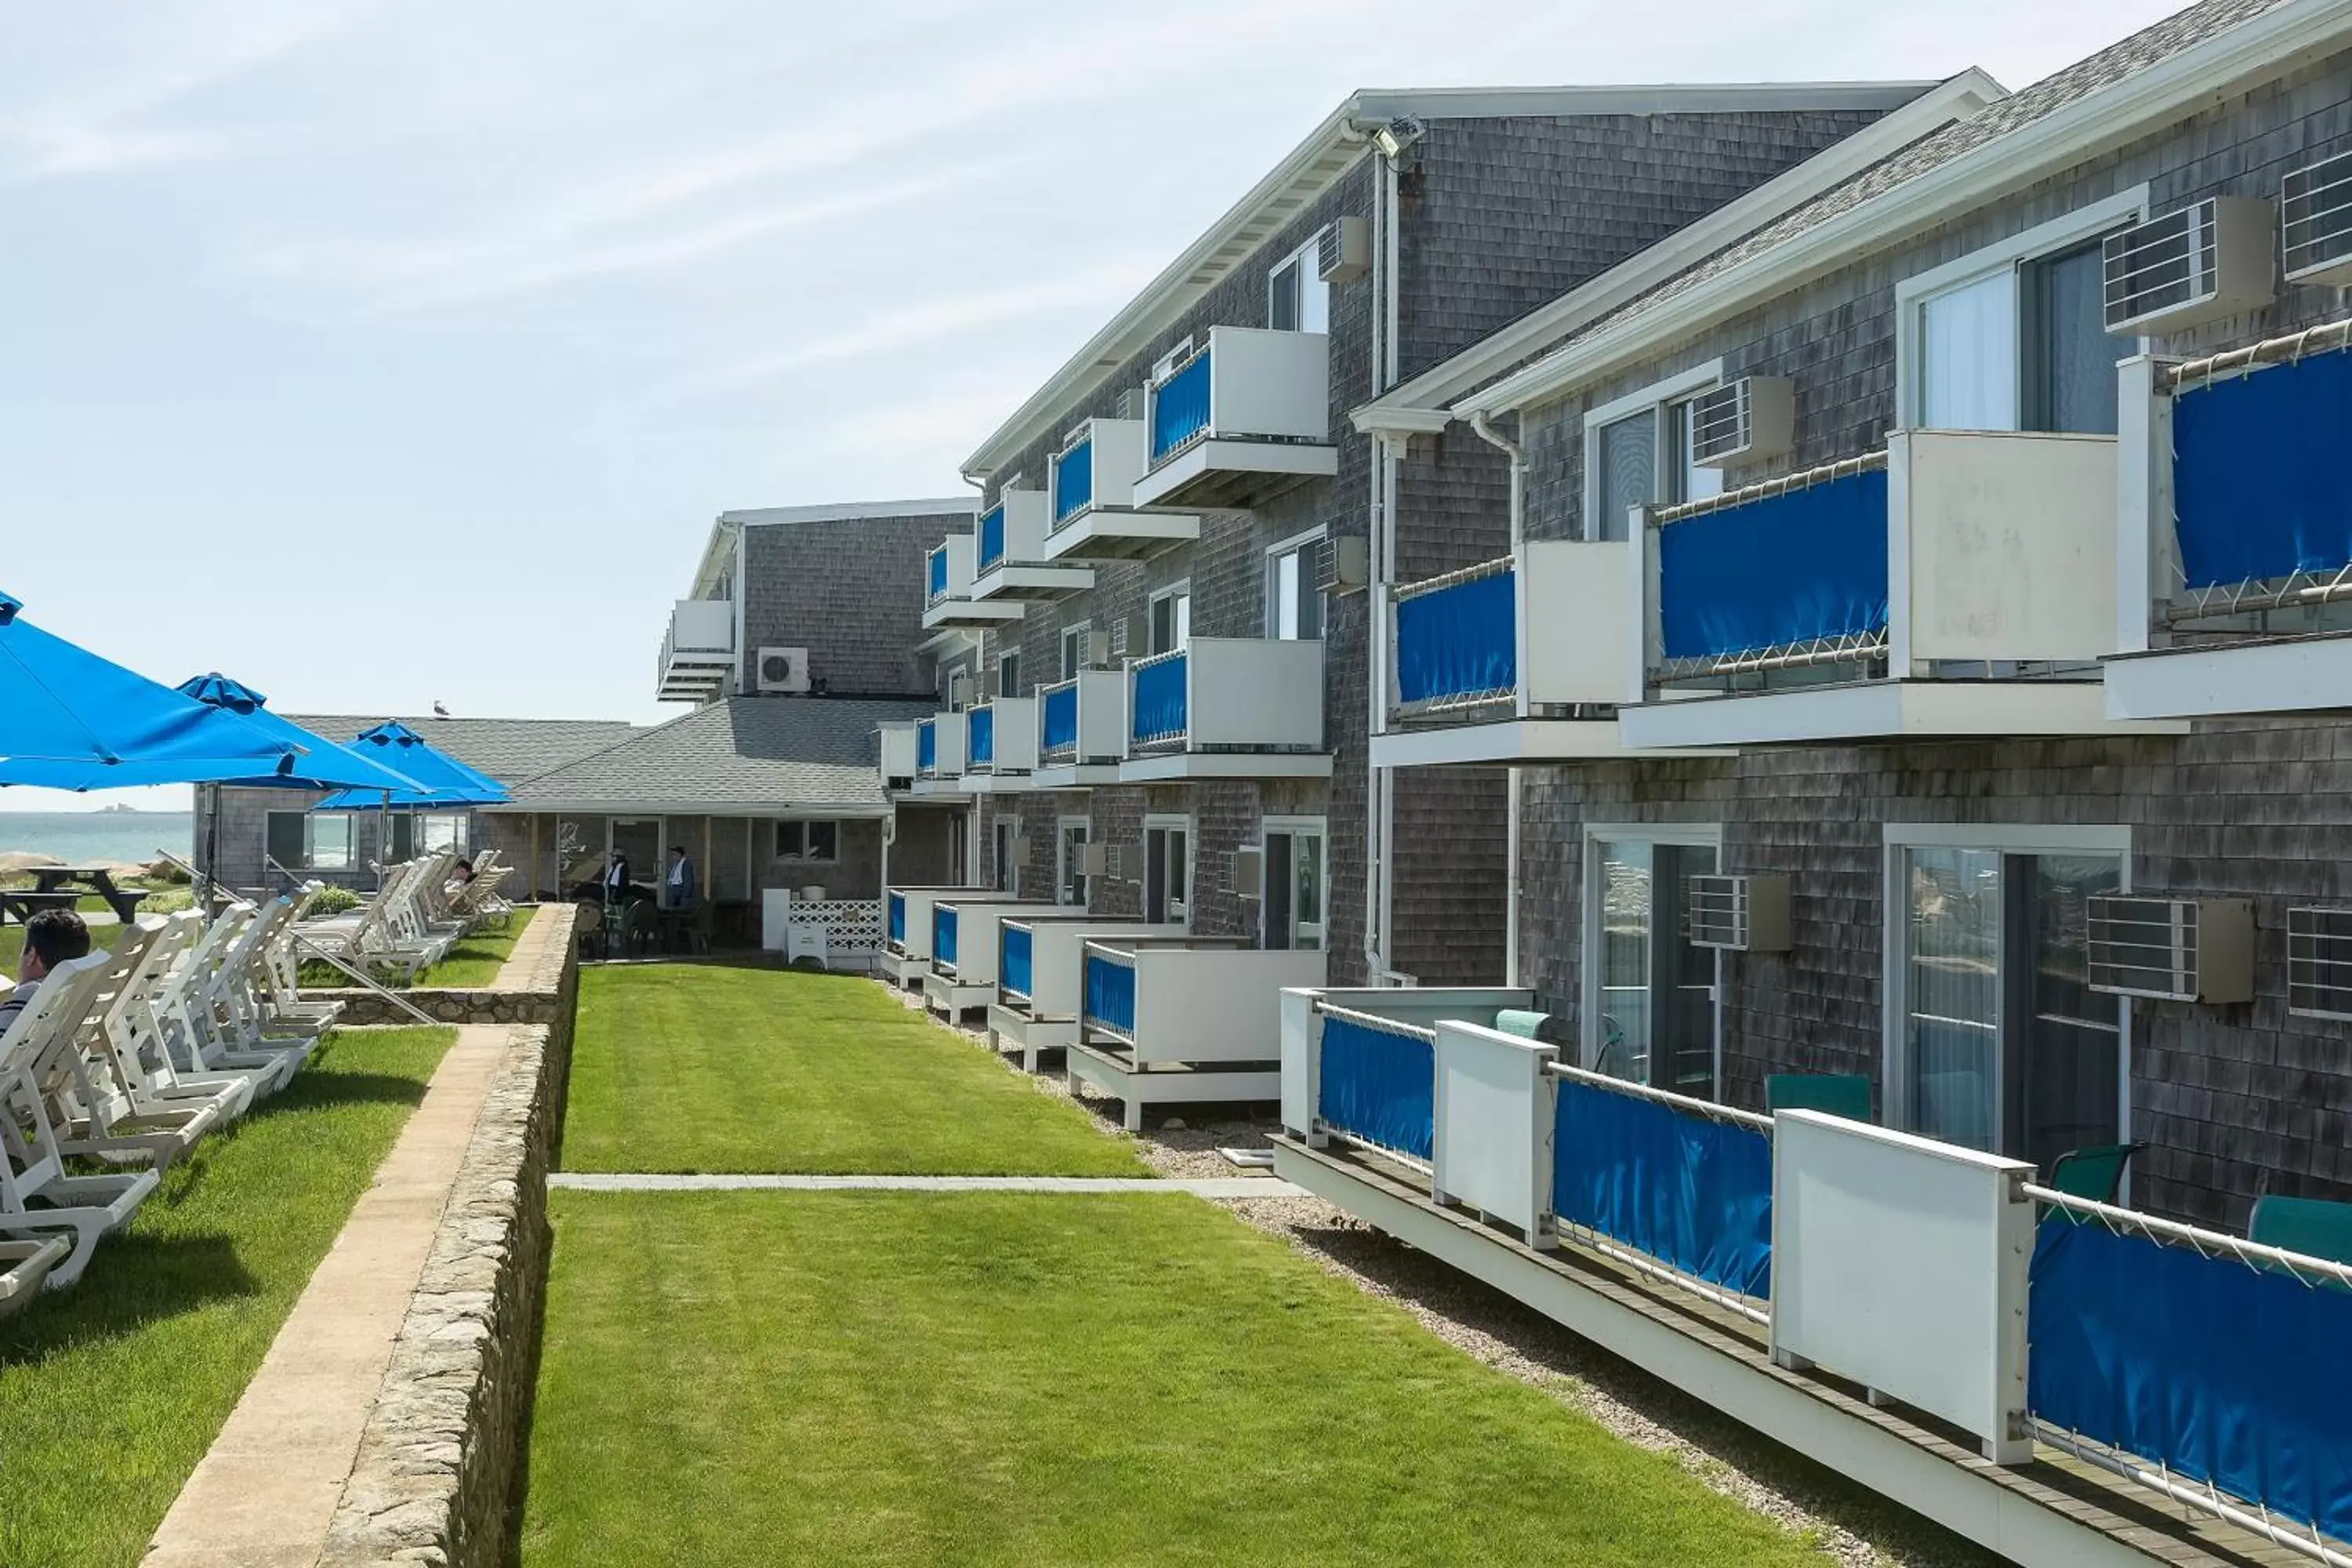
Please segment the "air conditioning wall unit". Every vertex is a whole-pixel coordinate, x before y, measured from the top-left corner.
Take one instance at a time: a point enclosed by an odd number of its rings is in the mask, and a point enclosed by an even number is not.
[[[2352,1021],[2352,907],[2297,907],[2288,910],[2288,1012],[2293,1016]]]
[[[1318,548],[1318,589],[1323,593],[1343,595],[1361,592],[1369,583],[1369,541],[1365,536],[1354,534],[1326,535]]]
[[[1745,952],[1786,952],[1790,947],[1790,888],[1788,878],[1780,875],[1732,876],[1706,875],[1685,879],[1684,925],[1685,938],[1696,947]]]
[[[2287,282],[2339,287],[2352,283],[2352,152],[2285,174],[2282,183],[2280,210],[2284,269]]]
[[[1264,855],[1259,847],[1247,847],[1234,851],[1230,855],[1229,881],[1232,893],[1239,899],[1258,900],[1263,897]]]
[[[1111,621],[1108,627],[1108,651],[1110,658],[1116,659],[1127,656],[1130,646],[1130,628],[1127,617],[1119,617]]]
[[[2275,296],[2273,239],[2277,220],[2273,204],[2258,198],[2212,197],[2137,225],[2105,239],[2103,249],[2104,323],[2110,333],[2174,330],[2260,309]]]
[[[761,693],[807,694],[812,689],[809,668],[809,649],[803,647],[763,647],[758,649],[755,665],[756,689]]]
[[[1783,456],[1794,447],[1794,383],[1784,377],[1755,376],[1740,378],[1692,399],[1688,405],[1691,426],[1692,461],[1698,466],[1725,467]]]
[[[1369,219],[1359,215],[1340,217],[1324,228],[1318,236],[1317,275],[1319,280],[1328,284],[1347,283],[1368,273],[1371,261],[1371,237]]]
[[[1122,420],[1139,420],[1145,417],[1147,394],[1145,388],[1139,386],[1122,389],[1117,399],[1114,416]]]
[[[1111,668],[1113,660],[1122,653],[1127,640],[1121,626],[1121,635],[1115,638],[1107,628],[1091,628],[1083,635],[1082,661],[1085,668],[1097,669]]]
[[[2087,901],[2087,962],[2089,988],[2095,992],[2158,1000],[2222,1005],[2250,1001],[2252,995],[2253,907],[2250,900],[2179,898],[2103,894]]]
[[[1088,843],[1079,847],[1078,869],[1082,877],[1096,878],[1112,875],[1109,846],[1099,843]]]
[[[1030,856],[1031,842],[1026,834],[1017,834],[1008,841],[1007,851],[1010,860],[1016,865],[1025,863]]]

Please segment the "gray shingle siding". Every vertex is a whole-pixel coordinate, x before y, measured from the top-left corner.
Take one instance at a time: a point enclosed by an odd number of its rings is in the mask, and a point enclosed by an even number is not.
[[[811,675],[835,695],[922,695],[931,690],[932,673],[914,651],[925,636],[920,627],[926,592],[920,567],[923,556],[950,532],[971,532],[972,519],[919,515],[751,525],[744,530],[740,690],[756,691],[754,659],[761,646],[808,647]]]

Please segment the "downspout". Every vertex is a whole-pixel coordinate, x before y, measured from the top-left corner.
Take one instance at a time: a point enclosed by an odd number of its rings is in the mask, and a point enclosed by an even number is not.
[[[1520,767],[1507,767],[1505,987],[1517,990],[1523,984],[1519,938],[1521,882]],[[1469,422],[1475,433],[1506,455],[1510,466],[1508,517],[1512,552],[1516,556],[1524,542],[1525,479],[1528,468],[1522,447],[1494,429],[1486,409],[1473,411]]]
[[[1382,731],[1388,679],[1385,618],[1386,584],[1391,572],[1391,499],[1384,479],[1391,468],[1386,438],[1376,435],[1370,444],[1368,498],[1368,695],[1365,816],[1364,955],[1367,983],[1379,985],[1389,968],[1384,956],[1385,920],[1391,878],[1383,831],[1385,779],[1370,759],[1370,738]],[[1395,168],[1388,159],[1379,158],[1375,189],[1374,308],[1370,350],[1375,396],[1393,381],[1395,293]]]

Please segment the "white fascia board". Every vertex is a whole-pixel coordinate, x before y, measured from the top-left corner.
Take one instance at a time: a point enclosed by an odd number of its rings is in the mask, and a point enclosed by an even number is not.
[[[2125,144],[2255,81],[2285,76],[2309,60],[2341,48],[2352,33],[2352,5],[2346,0],[2289,0],[2275,9],[2249,19],[1930,170],[1651,309],[1640,312],[1454,405],[1457,416],[1517,409],[1560,395],[1855,261],[1874,248],[1909,237]]]
[[[1948,737],[2103,736],[2186,733],[2186,723],[2110,721],[2099,681],[1878,681],[1761,693],[1658,701],[1621,710],[1618,721],[1626,745],[1652,749],[1796,745],[1850,741],[1920,741]]]
[[[2352,637],[2338,635],[2141,653],[2110,658],[2103,663],[2106,711],[2118,721],[2246,716],[2337,710],[2352,707]]]
[[[1370,758],[1372,767],[1389,769],[1443,766],[1540,764],[1549,763],[1688,758],[1694,756],[1729,756],[1732,752],[1680,748],[1668,751],[1637,751],[1627,748],[1615,720],[1519,720],[1416,730],[1392,731],[1371,738]]]
[[[845,805],[814,802],[782,802],[773,797],[751,800],[696,800],[683,797],[651,801],[567,797],[552,801],[520,801],[488,809],[505,814],[645,816],[692,816],[854,820],[883,820],[893,815],[891,805],[866,804]]]
[[[1332,759],[1328,754],[1266,752],[1185,752],[1129,760],[1118,767],[1118,782],[1125,784],[1164,783],[1202,779],[1325,779],[1332,775]]]
[[[753,527],[922,516],[960,517],[976,521],[979,510],[976,497],[949,497],[909,500],[819,504],[803,506],[734,510],[720,514],[719,523]]]
[[[1929,89],[1862,130],[1612,267],[1589,281],[1350,415],[1360,433],[1431,434],[1442,432],[1455,417],[1444,405],[1522,363],[1540,349],[1636,299],[1673,276],[1848,180],[1877,162],[2006,96],[2006,89],[1982,70],[1973,68]]]

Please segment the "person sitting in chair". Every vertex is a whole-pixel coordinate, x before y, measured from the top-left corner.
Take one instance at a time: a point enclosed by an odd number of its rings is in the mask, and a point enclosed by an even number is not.
[[[664,906],[675,910],[693,910],[699,903],[698,869],[683,847],[675,845],[670,847],[670,863],[664,887]]]
[[[25,942],[18,972],[19,985],[5,999],[0,999],[0,1036],[5,1036],[20,1013],[31,1003],[41,981],[58,965],[87,956],[92,949],[89,929],[79,914],[68,909],[49,909],[35,914],[25,925]]]

